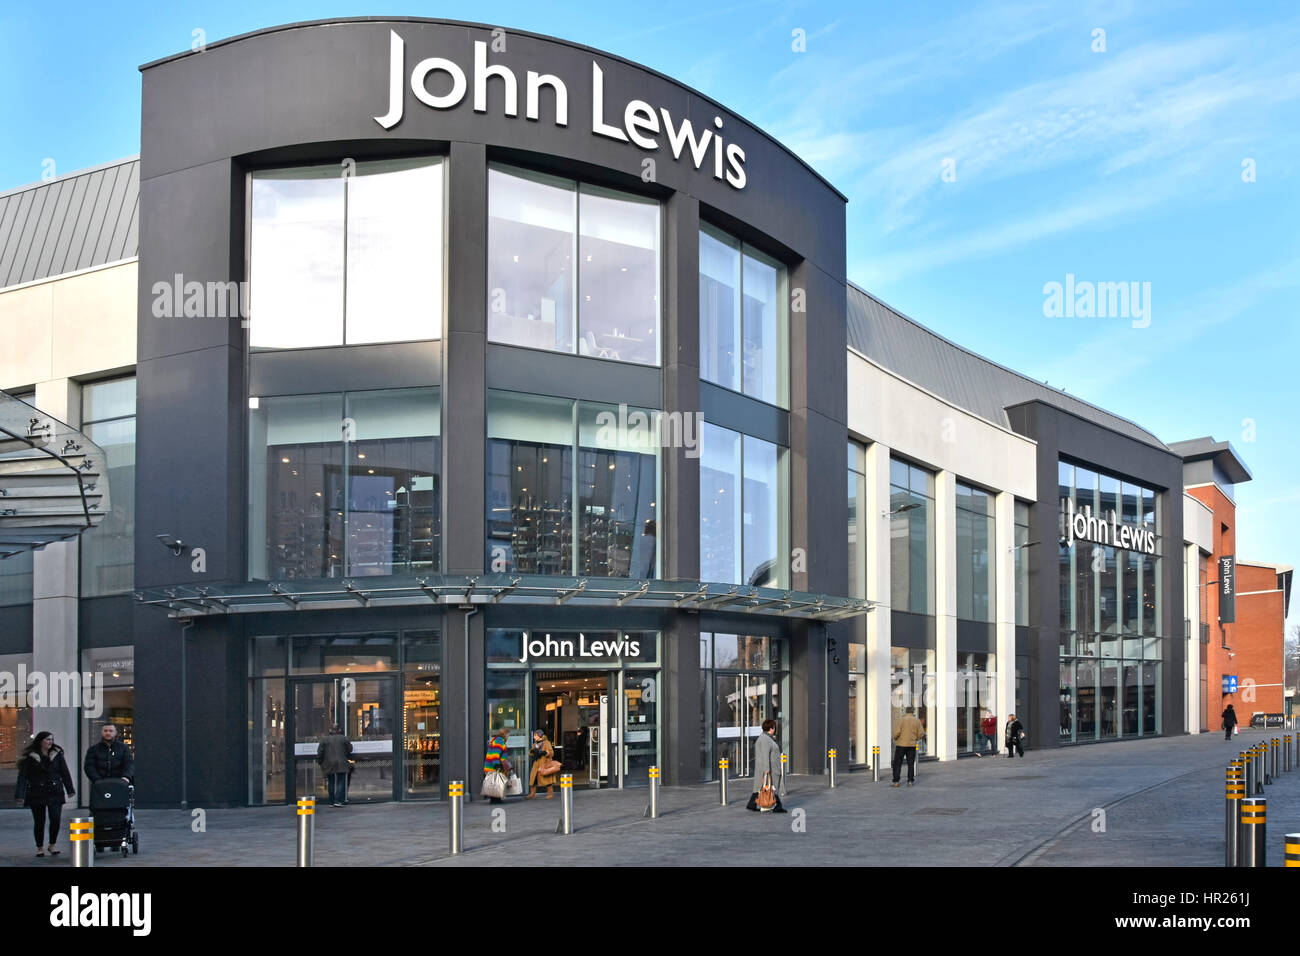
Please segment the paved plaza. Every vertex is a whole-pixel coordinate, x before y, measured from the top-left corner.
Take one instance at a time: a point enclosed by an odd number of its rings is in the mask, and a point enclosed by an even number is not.
[[[561,799],[510,800],[500,808],[475,800],[465,811],[465,853],[457,859],[448,854],[448,810],[442,802],[321,807],[316,820],[316,866],[711,865],[1222,866],[1224,767],[1231,756],[1265,736],[1262,731],[1243,731],[1231,744],[1218,733],[1032,752],[1014,762],[1000,756],[922,763],[915,788],[890,788],[886,772],[876,784],[869,773],[842,774],[834,791],[823,777],[795,776],[787,781],[786,816],[746,812],[747,782],[732,781],[730,806],[719,807],[717,784],[663,789],[660,820],[642,819],[647,790],[575,792],[575,832],[566,838],[555,834]],[[207,810],[205,832],[192,832],[190,812],[178,810],[138,810],[141,850],[139,857],[99,854],[96,867],[187,866],[292,866],[295,858],[295,813],[292,807]],[[1283,834],[1300,830],[1300,774],[1297,768],[1268,788],[1269,865],[1281,865]],[[68,867],[68,844],[59,858],[34,858],[28,810],[0,812],[0,864],[16,866]],[[75,811],[65,806],[64,827]]]

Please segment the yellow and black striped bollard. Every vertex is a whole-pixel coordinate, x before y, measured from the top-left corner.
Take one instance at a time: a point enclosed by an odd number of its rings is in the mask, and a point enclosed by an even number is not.
[[[1240,801],[1245,797],[1245,789],[1242,777],[1242,765],[1240,761],[1233,761],[1226,770],[1225,830],[1225,867],[1238,867],[1240,850]]]
[[[829,786],[832,789],[836,787],[836,772],[837,750],[833,748],[828,750]]]
[[[562,803],[562,815],[556,832],[566,835],[571,835],[573,831],[573,774],[563,774],[560,780]]]
[[[648,771],[649,781],[650,801],[643,816],[653,819],[658,819],[659,813],[659,791],[661,771],[659,767],[651,766]]]
[[[463,851],[463,809],[465,785],[463,780],[451,780],[448,785],[449,813],[449,849],[451,855],[460,855]]]
[[[719,760],[720,805],[725,807],[728,802],[728,787],[729,761],[726,757]]]
[[[78,817],[70,821],[69,828],[69,837],[72,847],[72,867],[93,867],[94,859],[94,828],[93,817],[85,818]]]
[[[1284,867],[1300,867],[1300,833],[1292,833],[1285,836]]]
[[[879,745],[872,745],[872,758],[873,782],[879,782],[880,768],[880,749]]]
[[[1266,867],[1266,799],[1248,797],[1241,801],[1241,819],[1242,825],[1240,865],[1244,867]]]
[[[297,867],[314,867],[314,831],[315,797],[304,797],[297,800]]]

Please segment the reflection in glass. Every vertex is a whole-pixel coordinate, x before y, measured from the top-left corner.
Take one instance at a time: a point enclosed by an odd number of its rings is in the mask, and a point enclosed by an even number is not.
[[[439,338],[441,333],[442,271],[442,168],[439,159],[413,158],[357,163],[351,175],[343,176],[336,164],[261,171],[252,174],[249,268],[250,345],[255,348],[298,348]]]
[[[583,185],[579,197],[579,354],[652,365],[658,364],[660,205],[656,202]]]
[[[643,409],[626,410],[627,430],[614,427],[619,415],[618,408],[583,402],[579,406],[578,497],[578,575],[650,578],[656,575],[656,442],[649,426],[653,413]],[[633,427],[633,422],[645,423],[646,428]]]
[[[347,179],[346,320],[345,339],[348,344],[419,340],[439,338],[442,294],[441,244],[443,188],[441,163],[416,158],[359,164],[356,174]]]
[[[752,586],[778,586],[780,571],[778,567],[779,503],[778,449],[776,445],[750,436],[743,436],[744,501],[743,547],[744,553],[741,581]]]
[[[788,351],[784,339],[784,272],[775,261],[747,248],[745,252],[743,266],[743,326],[744,330],[743,393],[773,404],[785,405],[785,362]]]
[[[340,176],[338,167],[332,165],[253,173],[251,190],[252,216],[249,259],[250,309],[255,315],[250,324],[250,344],[255,348],[297,348],[343,344],[345,227],[345,179]]]
[[[700,500],[700,572],[702,580],[740,584],[742,572],[740,538],[742,526],[741,475],[741,437],[739,433],[705,422],[701,429]]]
[[[741,390],[741,364],[739,360],[741,336],[740,281],[741,258],[739,242],[704,224],[700,232],[699,252],[700,260],[700,377],[736,391]]]
[[[577,194],[571,182],[542,175],[490,167],[488,177],[488,275],[489,297],[488,334],[490,341],[572,353],[575,344],[573,295]]]

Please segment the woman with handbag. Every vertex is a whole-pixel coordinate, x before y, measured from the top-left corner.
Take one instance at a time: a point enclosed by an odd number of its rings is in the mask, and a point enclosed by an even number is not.
[[[553,798],[555,785],[562,768],[560,763],[554,759],[554,747],[541,729],[533,731],[533,739],[531,752],[532,766],[530,777],[530,792],[525,799],[533,799],[537,794],[538,788],[544,786],[548,788],[547,800]]]
[[[769,810],[780,813],[788,812],[782,807],[777,791],[777,785],[782,773],[781,750],[775,739],[776,721],[769,718],[762,723],[762,733],[755,739],[753,760],[754,776],[758,789],[751,794],[746,808],[757,812]]]
[[[503,727],[495,730],[488,744],[483,768],[484,776],[481,792],[490,798],[490,803],[497,804],[504,802],[507,780],[511,765],[506,756],[508,749],[508,730]]]
[[[53,856],[60,852],[55,846],[60,827],[60,819],[65,795],[75,795],[72,779],[61,748],[55,745],[51,732],[42,731],[26,746],[17,762],[18,775],[15,799],[32,810],[37,856],[44,857],[47,850]],[[44,850],[41,844],[48,815],[48,844]]]

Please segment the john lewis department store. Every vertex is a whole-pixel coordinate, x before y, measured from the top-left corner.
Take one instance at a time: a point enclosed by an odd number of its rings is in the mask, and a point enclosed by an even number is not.
[[[926,755],[948,760],[992,747],[983,719],[1019,713],[1036,747],[1196,731],[1186,698],[1181,459],[1141,427],[962,350],[846,281],[845,198],[788,150],[720,105],[649,69],[561,40],[444,21],[366,18],[267,29],[143,66],[141,157],[1,195],[0,322],[92,327],[90,304],[46,316],[36,298],[88,277],[127,274],[136,296],[114,321],[112,346],[61,364],[14,356],[0,360],[0,387],[33,403],[113,387],[124,402],[113,523],[86,535],[78,564],[42,553],[0,563],[4,660],[130,662],[117,698],[152,805],[283,803],[322,788],[312,756],[329,723],[342,723],[357,748],[354,799],[439,798],[452,778],[477,782],[488,731],[505,726],[515,761],[525,766],[527,729],[544,728],[580,787],[644,787],[651,764],[673,785],[715,779],[721,757],[743,776],[762,721],[774,718],[794,773],[823,773],[832,746],[842,766],[866,766],[907,704],[927,723]],[[49,235],[80,229],[86,197],[105,191],[103,228],[127,241],[70,269],[68,258],[12,268]],[[14,741],[50,722],[77,716],[7,708]],[[56,621],[32,594],[63,594],[75,612]],[[213,305],[242,282],[249,315]],[[1067,541],[1070,508],[1097,519]]]

